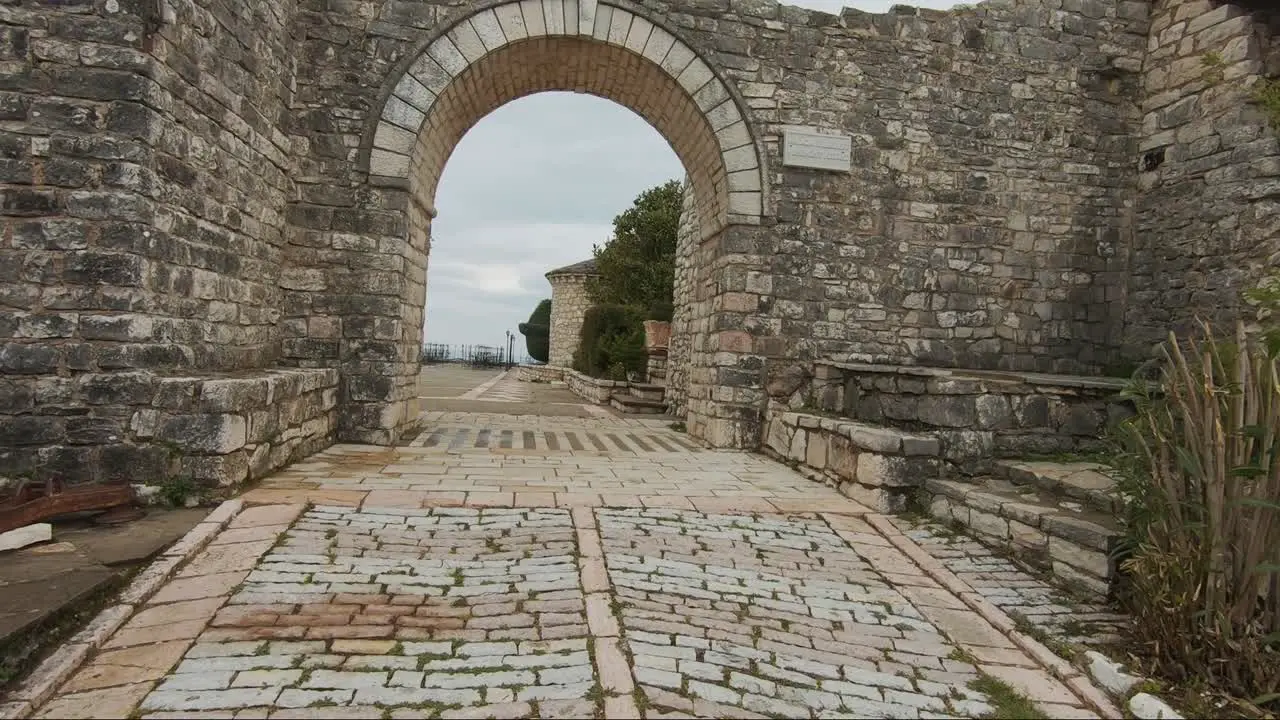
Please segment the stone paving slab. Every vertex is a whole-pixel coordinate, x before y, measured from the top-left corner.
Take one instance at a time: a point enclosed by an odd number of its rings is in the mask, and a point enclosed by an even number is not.
[[[430,415],[424,431],[407,447],[373,449],[365,446],[337,445],[266,479],[244,497],[251,502],[296,502],[377,507],[664,507],[715,512],[828,512],[862,514],[870,510],[830,488],[808,479],[791,469],[756,454],[702,449],[686,436],[658,422],[617,419],[576,424],[555,417],[556,424],[524,424],[519,416],[485,416],[462,414]]]
[[[948,568],[996,607],[1036,629],[1067,643],[1103,647],[1122,642],[1122,631],[1127,619],[1104,605],[1091,601],[1083,601],[1031,574],[1006,557],[970,537],[959,534],[936,522],[899,518],[893,523],[931,556],[945,563]]]
[[[425,431],[406,448],[337,445],[268,479],[201,525],[209,531],[181,543],[144,574],[105,621],[106,635],[68,657],[62,687],[23,698],[40,718],[360,718],[973,717],[990,711],[990,699],[969,686],[982,673],[1027,692],[1051,717],[1094,717],[1081,699],[1097,691],[1061,670],[1052,654],[1018,636],[1011,621],[935,558],[887,519],[776,462],[748,453],[703,449],[659,420],[435,412],[425,414]],[[0,717],[23,716],[27,705],[0,706]]]
[[[743,514],[660,508],[393,508],[277,505],[249,507],[171,579],[36,713],[36,717],[699,717],[972,717],[989,711],[988,698],[967,686],[980,672],[1004,679],[1038,699],[1055,716],[1089,717],[1074,694],[915,565],[868,523],[854,516],[807,512]]]

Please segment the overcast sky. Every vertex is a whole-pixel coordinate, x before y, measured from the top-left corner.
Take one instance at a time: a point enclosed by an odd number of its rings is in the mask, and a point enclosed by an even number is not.
[[[446,165],[436,197],[438,215],[433,224],[433,244],[429,260],[425,341],[435,343],[504,345],[506,329],[515,332],[541,299],[550,297],[551,287],[543,276],[548,270],[589,258],[593,243],[603,243],[610,235],[612,221],[642,190],[685,175],[681,164],[664,139],[640,117],[612,101],[569,93],[542,93],[509,103],[484,118],[463,138]],[[837,13],[846,5],[870,12],[884,12],[895,3],[945,9],[957,3],[947,0],[919,0],[907,4],[886,0],[798,0],[787,4]],[[515,345],[523,352],[523,337]]]

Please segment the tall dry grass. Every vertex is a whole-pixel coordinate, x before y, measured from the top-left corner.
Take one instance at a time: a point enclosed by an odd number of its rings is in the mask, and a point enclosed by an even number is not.
[[[1130,393],[1139,412],[1122,427],[1122,449],[1126,462],[1122,489],[1131,500],[1126,551],[1124,600],[1133,616],[1137,637],[1163,674],[1174,679],[1207,681],[1211,686],[1262,705],[1276,706],[1280,700],[1280,364],[1275,347],[1238,325],[1233,340],[1215,339],[1211,325],[1203,324],[1201,337],[1183,340],[1171,336],[1165,347],[1161,376],[1154,392],[1136,383]]]

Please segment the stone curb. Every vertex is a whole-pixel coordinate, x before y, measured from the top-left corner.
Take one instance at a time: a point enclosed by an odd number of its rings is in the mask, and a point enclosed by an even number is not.
[[[83,629],[34,669],[29,677],[5,699],[13,701],[0,705],[0,720],[23,720],[49,699],[57,689],[73,675],[95,650],[102,646],[159,588],[180,566],[205,547],[244,507],[242,500],[234,499],[223,502],[203,520],[149,565],[121,592],[116,603],[104,609]]]
[[[896,548],[903,552],[930,577],[958,596],[963,603],[993,625],[1053,676],[1064,683],[1078,698],[1108,720],[1120,720],[1124,715],[1111,701],[1108,695],[1094,685],[1086,675],[1038,641],[1017,630],[1015,621],[1005,612],[989,602],[971,587],[907,537],[883,514],[869,514],[863,517]]]

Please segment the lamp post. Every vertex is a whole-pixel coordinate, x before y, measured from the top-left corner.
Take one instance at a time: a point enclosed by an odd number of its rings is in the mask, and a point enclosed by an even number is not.
[[[509,329],[506,332],[507,343],[506,350],[506,364],[508,370],[513,366],[512,358],[513,344],[514,337],[513,334]]]

